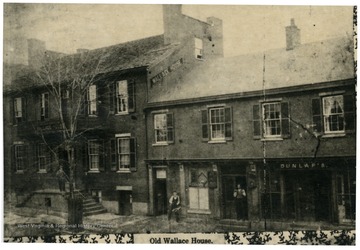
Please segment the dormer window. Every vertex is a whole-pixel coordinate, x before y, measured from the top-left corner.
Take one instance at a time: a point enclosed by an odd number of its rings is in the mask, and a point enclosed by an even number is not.
[[[203,41],[201,39],[197,38],[195,38],[195,58],[199,59],[203,59]]]

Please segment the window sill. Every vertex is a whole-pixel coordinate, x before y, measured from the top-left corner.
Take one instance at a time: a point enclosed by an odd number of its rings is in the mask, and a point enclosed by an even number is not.
[[[323,138],[327,138],[340,137],[344,137],[347,135],[344,133],[334,133],[332,134],[325,134],[321,137]]]
[[[189,209],[188,208],[187,213],[198,214],[209,214],[207,215],[211,214],[211,211],[209,210],[193,209]]]
[[[22,170],[18,170],[14,173],[17,174],[24,174],[24,171]]]
[[[151,145],[153,146],[167,146],[170,144],[166,142],[161,142],[163,143],[155,143]]]
[[[128,112],[118,112],[120,113],[115,113],[115,117],[116,116],[128,115],[130,113]]]
[[[261,141],[281,141],[285,140],[281,137],[276,137],[272,138],[262,138]]]
[[[130,169],[124,169],[116,171],[116,173],[121,173],[119,174],[124,173],[131,173]]]
[[[40,170],[36,173],[43,174],[48,172],[45,170]]]
[[[100,173],[100,171],[98,170],[89,170],[88,173]]]
[[[211,140],[207,142],[210,144],[216,144],[223,143],[227,143],[226,140]]]
[[[99,117],[95,114],[89,114],[88,117],[91,118],[96,118]]]

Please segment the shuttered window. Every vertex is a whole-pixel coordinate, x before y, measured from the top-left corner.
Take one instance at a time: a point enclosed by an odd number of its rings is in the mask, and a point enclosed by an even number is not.
[[[163,113],[159,114],[154,114],[154,119],[155,139],[155,143],[160,143],[158,144],[165,143],[173,143],[174,141],[174,118],[172,113]]]
[[[131,137],[127,135],[121,135],[113,139],[110,140],[111,152],[110,157],[111,171],[124,172],[124,173],[133,172],[137,170],[136,163],[137,165],[136,158],[136,139]]]
[[[213,108],[206,109],[201,111],[201,118],[202,124],[201,129],[202,137],[203,141],[221,141],[232,140],[232,111],[231,107],[211,107]]]
[[[110,110],[112,113],[119,114],[127,114],[133,112],[135,112],[135,82],[132,80],[123,80],[113,83],[109,83],[111,84],[110,93]]]

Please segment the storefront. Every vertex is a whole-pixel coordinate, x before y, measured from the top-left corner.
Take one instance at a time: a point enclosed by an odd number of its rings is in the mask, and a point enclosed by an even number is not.
[[[262,172],[262,190],[261,197],[262,215],[263,219],[286,221],[298,221],[319,222],[340,223],[338,224],[354,223],[355,215],[355,188],[356,184],[355,180],[356,176],[355,162],[355,158],[326,158],[313,160],[315,159],[300,159],[268,160]]]

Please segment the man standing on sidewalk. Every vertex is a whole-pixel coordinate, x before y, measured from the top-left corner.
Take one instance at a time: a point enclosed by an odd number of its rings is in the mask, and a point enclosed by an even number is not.
[[[176,222],[179,222],[179,211],[181,207],[180,206],[180,198],[177,193],[178,192],[174,191],[172,196],[170,197],[169,202],[170,205],[168,213],[168,220],[170,221],[173,213],[175,214]]]
[[[63,172],[63,168],[61,164],[59,168],[59,169],[56,174],[56,175],[58,179],[58,181],[60,192],[65,192],[66,175],[64,171]]]
[[[237,184],[237,186],[235,190],[233,195],[235,199],[235,203],[236,209],[237,220],[244,220],[246,219],[245,210],[245,203],[246,193],[244,189],[242,189],[240,184]]]

